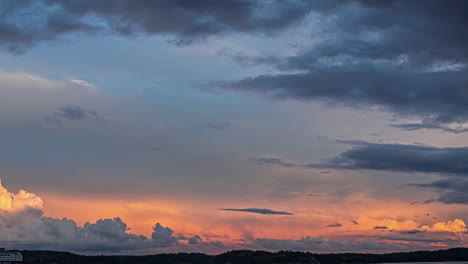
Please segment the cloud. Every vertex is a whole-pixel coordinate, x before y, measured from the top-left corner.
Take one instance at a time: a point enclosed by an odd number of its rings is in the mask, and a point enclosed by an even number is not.
[[[11,193],[2,185],[1,178],[0,180],[0,210],[7,212],[15,211],[19,211],[27,209],[42,209],[43,205],[43,202],[41,198],[32,193],[29,193],[21,189],[17,194]]]
[[[384,240],[404,241],[409,242],[415,242],[434,243],[446,243],[452,246],[453,247],[459,247],[462,245],[461,241],[452,239],[442,239],[426,238],[406,237],[395,237],[385,236],[383,237],[379,237],[379,239]]]
[[[444,190],[449,190],[453,191],[462,192],[468,190],[468,180],[465,178],[456,177],[453,177],[449,178],[444,178],[440,179],[428,184],[410,184],[409,186],[419,187],[434,188]]]
[[[402,234],[417,234],[426,232],[426,230],[422,230],[414,229],[415,230],[401,231],[399,232]]]
[[[93,223],[87,222],[81,227],[77,225],[75,221],[66,218],[60,219],[43,215],[42,206],[42,200],[34,194],[21,191],[17,194],[12,194],[0,185],[0,231],[0,241],[8,247],[24,249],[62,250],[73,251],[106,252],[118,252],[128,250],[168,247],[178,244],[178,239],[173,236],[173,231],[168,227],[164,227],[158,223],[154,226],[151,238],[129,233],[129,227],[118,217],[111,219],[100,219]]]
[[[462,233],[468,231],[467,227],[464,221],[460,219],[454,219],[454,220],[446,222],[438,222],[433,224],[432,227],[423,226],[420,228],[424,229],[428,229],[428,228],[432,231],[441,231],[457,233]]]
[[[267,73],[236,80],[222,80],[206,84],[210,88],[233,90],[265,95],[278,99],[290,99],[302,101],[316,101],[362,109],[381,109],[393,113],[397,116],[416,117],[426,120],[423,125],[396,125],[404,129],[442,129],[449,132],[465,132],[458,129],[450,129],[446,124],[468,122],[468,96],[466,92],[468,80],[467,68],[468,50],[468,38],[463,33],[468,22],[465,12],[468,8],[468,3],[460,1],[444,2],[431,0],[423,2],[394,1],[385,5],[376,4],[370,1],[350,1],[345,3],[338,1],[329,1],[320,8],[314,8],[316,15],[327,23],[314,22],[317,32],[311,45],[300,49],[297,54],[286,56],[273,56],[243,57],[242,62],[248,61],[273,67],[276,73]]]
[[[439,130],[457,134],[459,133],[463,133],[468,132],[468,128],[463,127],[460,125],[454,128],[450,127],[449,126],[436,123],[429,121],[430,122],[416,123],[410,123],[394,124],[391,126],[395,127],[400,128],[407,131],[422,130],[422,129],[431,130]]]
[[[259,165],[278,165],[278,166],[291,168],[295,167],[299,167],[299,165],[294,163],[285,162],[280,159],[276,158],[263,158],[251,157],[250,159],[249,157],[249,162]]]
[[[468,193],[466,192],[446,192],[441,194],[437,201],[446,204],[468,204]]]
[[[409,184],[409,186],[423,188],[431,188],[435,189],[440,192],[441,192],[438,199],[431,199],[426,201],[426,203],[436,202],[440,202],[446,204],[468,204],[468,181],[466,178],[458,177],[452,177],[448,178],[443,178],[435,181],[431,183],[419,184],[420,183]]]
[[[120,0],[110,3],[102,0],[94,1],[85,0],[69,1],[46,0],[30,1],[22,1],[8,0],[1,3],[0,36],[0,46],[11,52],[20,53],[39,42],[57,39],[68,34],[113,34],[125,36],[140,34],[170,36],[175,44],[187,44],[211,36],[222,35],[228,33],[252,33],[271,34],[282,30],[303,19],[312,8],[311,2],[305,0],[269,1],[251,1],[247,0],[218,2],[209,0],[197,1],[159,1],[155,2],[124,0]],[[20,19],[28,14],[28,20]]]
[[[340,227],[343,225],[340,223],[336,223],[328,225],[325,227]]]
[[[79,121],[87,119],[91,119],[100,122],[106,122],[106,120],[100,117],[99,114],[94,111],[87,110],[77,105],[68,105],[59,108],[52,116],[48,116],[44,119],[47,121],[56,123],[60,123],[64,121]]]
[[[291,162],[287,162],[277,158],[261,158],[253,157],[248,160],[256,165],[272,165],[290,168],[315,169],[331,168],[336,169],[363,170],[426,173],[445,175],[450,177],[437,180],[431,183],[418,183],[410,184],[407,186],[423,188],[433,188],[440,192],[439,199],[428,199],[424,201],[410,203],[411,205],[438,202],[446,204],[468,204],[468,180],[464,177],[468,176],[468,147],[448,148],[440,148],[429,146],[394,144],[379,144],[362,141],[339,141],[339,142],[353,145],[353,147],[343,152],[337,156],[322,162],[301,164]]]
[[[310,251],[327,252],[352,252],[375,251],[399,251],[407,249],[402,245],[366,240],[357,241],[347,240],[328,240],[323,237],[314,238],[314,237],[307,236],[298,240],[286,239],[278,239],[258,238],[251,244],[243,245],[248,247],[257,249],[276,250]]]
[[[191,244],[199,244],[202,240],[200,236],[196,235],[188,239],[188,243]]]
[[[279,211],[275,211],[268,209],[251,208],[239,209],[232,209],[226,208],[228,209],[220,209],[218,210],[228,211],[247,212],[252,213],[256,213],[266,215],[294,215],[291,213]]]
[[[86,104],[89,108],[95,107],[89,103],[91,98],[95,98],[95,94],[91,93],[88,88],[73,83],[68,80],[63,80],[49,79],[32,73],[16,71],[4,71],[0,70],[0,120],[3,125],[10,123],[23,124],[27,123],[42,126],[41,121],[56,123],[71,122],[69,121],[93,120],[99,122],[107,122],[97,112],[84,108],[82,105]],[[65,106],[64,102],[74,102]]]
[[[373,229],[378,230],[385,230],[389,228],[386,226],[374,226]]]
[[[52,91],[56,92],[62,90],[63,90],[63,85],[59,82],[48,79],[38,75],[33,74],[26,72],[16,72],[0,70],[0,82],[3,90],[9,88],[12,90],[21,90],[23,91],[29,89],[39,90],[46,91]]]
[[[285,162],[280,159],[274,158],[258,158],[254,157],[249,160],[258,165],[269,164],[292,168],[323,168],[346,169],[361,169],[387,171],[405,172],[433,173],[465,176],[468,175],[468,147],[448,148],[440,148],[429,146],[394,144],[379,144],[360,141],[341,141],[341,143],[346,143],[354,145],[352,148],[343,152],[336,157],[332,158],[320,163],[299,164],[291,162]]]
[[[367,236],[353,235],[347,240],[339,240],[327,239],[324,237],[315,237],[307,236],[297,240],[291,239],[281,239],[259,238],[252,240],[253,243],[242,245],[254,249],[279,250],[300,250],[320,252],[358,252],[379,251],[386,252],[405,251],[427,249],[437,249],[436,243],[442,243],[446,245],[445,247],[458,247],[463,246],[463,239],[457,236],[466,231],[466,226],[462,219],[455,219],[451,221],[434,223],[433,225],[429,226],[412,223],[421,227],[417,229],[401,230],[400,237],[393,236],[365,235]],[[373,227],[374,232],[383,233],[378,230],[398,229],[405,228],[405,223],[401,226],[387,226],[379,225]],[[427,237],[432,231],[435,236]],[[389,221],[390,224],[395,225],[396,221]],[[400,243],[402,242],[415,242],[413,243]],[[420,237],[424,233],[425,237]],[[458,239],[453,239],[453,237],[458,237]]]
[[[90,83],[83,80],[72,78],[70,78],[69,81],[74,84],[87,89],[89,91],[94,93],[96,92],[98,88],[94,85]]]

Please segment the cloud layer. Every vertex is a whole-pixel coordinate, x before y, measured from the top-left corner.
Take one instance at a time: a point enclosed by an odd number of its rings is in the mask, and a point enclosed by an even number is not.
[[[341,153],[337,156],[320,163],[299,164],[292,162],[286,162],[276,158],[263,158],[253,157],[248,160],[259,165],[266,164],[277,165],[282,167],[315,168],[356,169],[377,170],[384,171],[407,172],[433,173],[466,176],[468,171],[468,147],[450,148],[440,148],[429,146],[394,144],[380,144],[361,141],[342,141],[342,143],[346,143],[354,145],[354,147]]]
[[[311,3],[302,0],[274,1],[225,1],[221,2],[209,0],[197,1],[160,1],[154,2],[142,1],[118,0],[109,5],[107,1],[74,0],[70,1],[43,0],[33,1],[16,1],[3,1],[0,6],[0,45],[10,51],[19,53],[41,41],[52,40],[59,38],[67,34],[114,34],[126,36],[141,34],[171,36],[173,42],[180,44],[188,43],[211,36],[229,33],[245,32],[271,34],[277,31],[282,30],[305,17],[311,8]],[[25,16],[29,16],[29,20],[21,19]]]
[[[450,178],[443,178],[430,183],[418,184],[410,184],[409,186],[424,188],[430,188],[434,189],[440,193],[438,200],[431,200],[425,201],[428,203],[437,201],[446,204],[468,204],[468,181],[466,178],[458,177],[452,177]]]
[[[129,233],[129,229],[125,223],[119,218],[107,219],[102,219],[98,220],[94,223],[87,222],[81,227],[73,220],[65,218],[61,219],[44,216],[42,209],[42,200],[35,195],[22,190],[17,194],[13,194],[7,191],[4,187],[0,185],[0,241],[6,245],[13,248],[27,248],[57,250],[83,251],[100,252],[118,252],[128,250],[144,249],[175,246],[179,240],[173,236],[173,231],[168,227],[164,227],[158,223],[153,227],[153,232],[150,238]]]
[[[287,162],[277,158],[266,158],[252,157],[249,161],[258,165],[272,165],[290,168],[317,169],[328,168],[335,169],[368,170],[420,173],[427,173],[439,175],[450,176],[449,178],[443,178],[431,183],[419,183],[409,184],[409,186],[423,188],[430,188],[434,189],[440,193],[439,199],[425,201],[424,203],[429,203],[437,201],[446,204],[468,204],[468,182],[466,178],[468,171],[468,147],[448,148],[440,148],[429,146],[394,144],[383,144],[371,143],[363,141],[341,141],[339,142],[353,145],[352,148],[341,153],[336,157],[317,163],[300,164],[292,162]]]
[[[231,209],[228,208],[224,209],[220,209],[218,210],[229,211],[245,212],[261,214],[266,215],[294,215],[291,213],[279,211],[276,211],[268,209],[253,208],[237,209]]]
[[[71,104],[73,105],[68,105],[58,108],[53,115],[45,117],[45,121],[56,123],[61,123],[64,121],[79,121],[83,120],[88,119],[94,120],[100,122],[106,122],[106,120],[100,117],[100,116],[97,112],[85,109],[77,105]]]
[[[387,1],[380,3],[361,0],[344,3],[337,1],[329,1],[321,6],[316,6],[314,10],[326,23],[314,23],[321,33],[314,36],[313,44],[290,56],[263,56],[256,57],[242,56],[241,61],[257,64],[267,65],[273,68],[275,73],[267,73],[236,80],[213,82],[207,86],[212,87],[258,93],[281,99],[311,100],[364,109],[376,108],[389,111],[399,116],[408,116],[420,118],[425,121],[418,125],[402,126],[403,129],[441,129],[451,132],[464,132],[464,129],[452,129],[446,124],[468,122],[467,92],[467,77],[468,39],[463,32],[468,21],[464,14],[468,9],[468,3],[461,1]]]

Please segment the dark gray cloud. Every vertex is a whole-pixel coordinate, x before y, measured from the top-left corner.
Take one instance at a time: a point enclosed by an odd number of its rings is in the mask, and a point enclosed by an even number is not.
[[[326,239],[323,237],[316,238],[308,236],[297,240],[287,239],[278,239],[258,238],[254,240],[252,244],[245,244],[241,245],[244,246],[256,249],[277,250],[289,250],[329,252],[356,252],[379,251],[408,251],[426,249],[433,249],[430,244],[440,242],[446,243],[452,247],[458,247],[462,245],[463,241],[452,239],[438,239],[430,238],[408,237],[376,236],[362,236],[362,239],[358,240],[338,240]],[[400,241],[405,241],[416,242],[417,245],[405,243],[400,243]]]
[[[328,225],[325,227],[340,227],[343,225],[340,223],[336,223]]]
[[[311,100],[367,109],[376,107],[403,116],[421,117],[427,121],[422,125],[399,125],[405,129],[441,129],[451,132],[465,132],[457,129],[453,130],[443,125],[450,123],[460,123],[468,120],[468,107],[466,103],[468,99],[468,77],[466,65],[468,57],[468,36],[464,34],[468,19],[465,14],[468,10],[468,3],[464,1],[400,1],[396,0],[384,5],[368,1],[350,1],[346,2],[332,1],[325,5],[315,9],[328,23],[315,23],[323,31],[309,48],[305,48],[295,55],[283,57],[242,57],[241,62],[249,61],[255,64],[266,64],[275,68],[280,73],[253,76],[238,80],[213,82],[207,86],[264,94],[280,99],[295,99],[303,101]]]
[[[220,209],[218,210],[229,211],[245,212],[262,214],[267,215],[294,215],[291,213],[279,211],[275,211],[268,209],[251,208],[239,209],[232,209],[227,208],[223,209]]]
[[[41,41],[56,39],[66,34],[74,33],[91,34],[115,34],[127,36],[138,34],[148,34],[167,35],[173,37],[172,41],[178,44],[188,43],[211,36],[224,34],[232,32],[271,34],[284,29],[304,18],[312,8],[312,3],[304,0],[270,1],[231,0],[223,1],[207,0],[197,1],[183,0],[169,1],[119,0],[110,2],[103,0],[73,0],[69,1],[47,0],[25,1],[7,0],[0,3],[0,45],[12,52],[23,52],[27,48]]]
[[[241,245],[244,246],[256,249],[277,250],[287,250],[308,251],[331,252],[352,252],[375,251],[397,251],[408,250],[402,245],[389,243],[385,243],[367,240],[358,241],[338,240],[331,240],[320,237],[315,238],[308,236],[298,240],[282,239],[278,239],[258,238],[251,244],[245,244]]]
[[[453,247],[460,246],[462,245],[461,241],[452,239],[441,239],[427,238],[407,237],[392,237],[387,236],[383,237],[379,237],[379,239],[384,240],[404,241],[413,242],[433,243],[437,243],[441,242],[446,243],[452,246]]]
[[[410,184],[410,186],[419,187],[427,187],[439,189],[443,190],[458,191],[456,192],[468,191],[468,181],[466,178],[454,177],[452,178],[445,178],[437,180],[431,183],[425,184]]]
[[[87,119],[91,119],[100,122],[106,122],[106,120],[100,117],[98,113],[94,111],[87,110],[77,105],[68,105],[60,108],[51,116],[47,116],[44,120],[55,123],[60,123],[64,121],[79,121]]]
[[[468,180],[464,177],[468,176],[468,147],[450,148],[440,148],[429,146],[413,145],[391,144],[379,144],[360,141],[338,141],[341,143],[353,144],[352,148],[343,152],[336,157],[332,158],[320,163],[315,163],[299,164],[291,162],[286,162],[276,158],[261,158],[253,157],[248,160],[258,165],[275,165],[289,168],[316,169],[328,168],[357,170],[361,169],[370,170],[402,172],[428,173],[446,175],[451,177],[438,180],[431,183],[420,184],[420,183],[411,184],[408,186],[423,188],[433,188],[439,192],[439,197],[436,199],[431,199],[409,203],[413,205],[418,204],[426,204],[436,202],[447,204],[468,204]]]
[[[446,204],[468,204],[468,181],[466,178],[456,177],[452,177],[448,178],[443,178],[435,181],[431,183],[423,184],[410,184],[409,186],[415,187],[426,188],[432,188],[440,192],[438,199],[434,199],[428,200],[428,203],[433,202],[440,202]]]
[[[446,204],[468,204],[468,192],[464,191],[466,192],[448,192],[442,193],[439,197],[437,201]]]
[[[463,133],[468,132],[468,128],[465,128],[460,125],[457,127],[453,128],[446,125],[441,124],[430,121],[429,122],[415,123],[408,123],[394,124],[391,126],[396,127],[407,131],[424,130],[422,129],[431,130],[439,130],[448,132],[453,133]]]
[[[389,228],[385,226],[374,226],[374,228],[372,229],[379,230],[385,230]]]
[[[173,232],[169,227],[164,227],[158,223],[154,226],[151,238],[146,237],[129,233],[127,225],[119,218],[107,219],[102,219],[98,220],[94,223],[86,222],[83,227],[78,226],[75,221],[65,218],[61,219],[43,216],[42,210],[36,209],[25,209],[20,211],[0,211],[0,228],[2,231],[0,234],[0,239],[5,245],[14,248],[56,250],[99,252],[118,252],[126,250],[144,249],[151,248],[168,247],[178,244],[178,239],[173,236]]]
[[[426,232],[425,230],[421,230],[423,231],[415,229],[413,230],[405,231],[401,231],[398,233],[405,234],[417,234]]]
[[[189,244],[199,244],[201,242],[202,238],[200,236],[196,235],[188,239]]]
[[[291,168],[300,166],[300,165],[293,163],[285,162],[280,159],[276,158],[263,158],[251,157],[248,161],[258,165],[276,165],[284,167],[288,167]]]
[[[323,168],[346,169],[361,169],[404,172],[434,173],[441,174],[462,175],[463,176],[468,175],[468,147],[450,148],[440,148],[429,146],[394,144],[379,144],[360,141],[339,141],[342,143],[346,143],[354,145],[351,149],[345,151],[336,157],[332,158],[320,163],[299,164],[290,162],[285,162],[280,159],[274,158],[258,158],[254,157],[249,160],[258,165],[269,164],[292,168]]]

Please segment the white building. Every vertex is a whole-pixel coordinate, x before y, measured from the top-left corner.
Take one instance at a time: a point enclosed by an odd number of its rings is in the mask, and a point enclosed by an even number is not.
[[[22,255],[20,252],[16,251],[7,250],[3,248],[0,248],[0,264],[18,264],[22,263],[23,259]]]

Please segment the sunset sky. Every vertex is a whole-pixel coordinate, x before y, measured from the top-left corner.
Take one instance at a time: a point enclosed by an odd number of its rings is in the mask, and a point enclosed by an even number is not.
[[[202,252],[214,254],[234,249],[299,250],[318,252],[393,252],[468,246],[468,92],[468,1],[458,0],[382,1],[360,0],[341,1],[289,0],[155,0],[40,0],[32,1],[0,0],[0,248],[74,251],[83,254],[149,254],[165,252]]]

